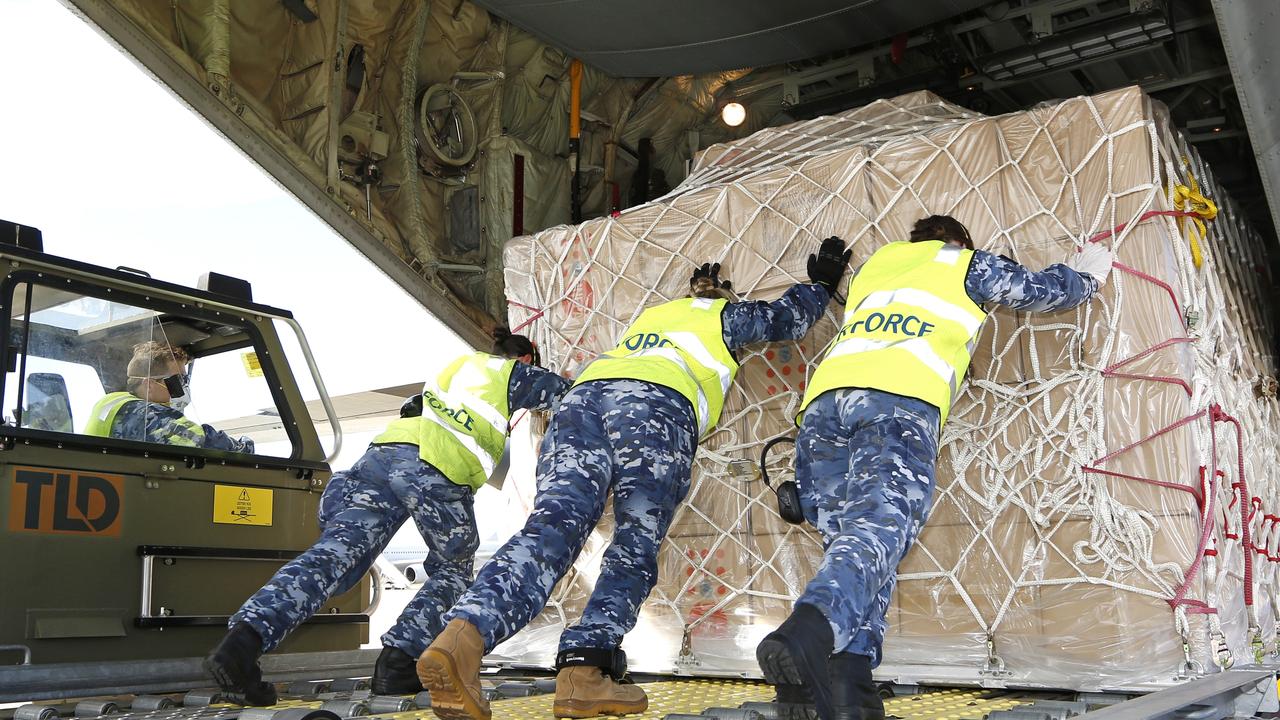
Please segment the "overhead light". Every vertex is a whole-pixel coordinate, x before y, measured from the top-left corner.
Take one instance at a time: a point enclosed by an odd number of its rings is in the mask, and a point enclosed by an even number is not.
[[[746,111],[744,106],[737,102],[730,102],[723,107],[721,113],[721,117],[724,123],[731,127],[736,127],[740,125],[744,122],[746,115]]]

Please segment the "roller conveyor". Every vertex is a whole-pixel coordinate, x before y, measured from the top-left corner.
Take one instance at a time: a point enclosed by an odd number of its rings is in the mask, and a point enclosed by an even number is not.
[[[70,717],[106,720],[335,720],[357,717],[374,717],[389,720],[435,720],[427,692],[414,696],[372,696],[362,678],[279,683],[281,698],[276,705],[264,708],[245,708],[228,703],[215,689],[196,689],[183,694],[122,696],[67,702],[23,705],[15,710],[13,720],[62,720]],[[1082,712],[1086,704],[1050,699],[1061,694],[978,689],[933,689],[897,688],[902,694],[885,699],[886,711],[891,717],[907,720],[997,720],[1001,713],[1023,712],[1027,715],[1006,715],[1003,720],[1064,720]],[[778,720],[785,715],[774,701],[773,688],[760,682],[710,679],[667,679],[641,683],[650,697],[650,709],[635,720],[712,720]],[[484,683],[496,720],[551,719],[555,683],[551,677],[488,678]]]
[[[269,680],[275,682],[281,701],[268,708],[245,708],[230,702],[202,676],[181,691],[153,692],[123,690],[123,678],[111,673],[134,667],[128,663],[103,664],[96,679],[115,688],[109,693],[61,694],[58,699],[0,708],[0,720],[341,720],[366,717],[390,720],[435,720],[428,693],[399,696],[377,696],[370,692],[367,677],[345,677],[332,666],[315,665],[318,660],[339,660],[336,668],[349,668],[364,659],[361,654],[323,653],[263,658]],[[1225,718],[1280,718],[1280,697],[1277,693],[1277,666],[1250,666],[1210,674],[1145,694],[1096,693],[1043,689],[944,688],[881,684],[887,716],[896,720],[1089,720],[1219,720]],[[650,706],[646,713],[630,716],[636,720],[784,720],[800,716],[795,707],[777,704],[773,688],[759,681],[658,676],[636,676],[650,698]],[[554,677],[544,673],[506,668],[485,675],[482,681],[496,720],[544,720],[553,717]],[[21,676],[0,667],[0,689],[13,690],[2,682]],[[25,674],[45,678],[48,670],[27,666]],[[90,665],[67,664],[64,669],[77,668],[88,677]],[[158,678],[137,677],[137,685],[159,682]],[[349,674],[367,673],[371,662]],[[174,671],[186,671],[181,660]]]

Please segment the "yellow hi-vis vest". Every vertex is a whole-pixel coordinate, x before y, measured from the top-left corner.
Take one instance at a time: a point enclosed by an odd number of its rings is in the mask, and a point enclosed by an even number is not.
[[[575,382],[575,386],[592,380],[627,379],[646,381],[672,388],[689,400],[695,410],[700,438],[715,426],[722,411],[726,393],[738,370],[738,364],[724,342],[721,314],[726,302],[722,299],[684,298],[646,309],[627,330],[617,348],[603,354],[586,368]]]
[[[453,483],[478,489],[485,484],[503,455],[511,416],[508,400],[509,384],[515,361],[477,352],[458,358],[423,388],[423,411],[420,417],[398,419],[373,440],[373,444],[404,443],[418,445],[420,458],[434,467]]]
[[[101,437],[111,437],[111,433],[116,417],[121,409],[130,402],[146,402],[129,392],[115,392],[105,396],[94,404],[84,430],[84,434]],[[180,421],[198,440],[204,438],[204,429],[198,424],[184,418]],[[192,441],[185,436],[169,435],[162,440],[170,445],[193,446]],[[142,438],[126,438],[126,439],[151,441],[150,437]]]
[[[922,400],[940,408],[940,425],[945,422],[956,393],[970,363],[972,348],[987,313],[966,294],[965,280],[974,252],[936,241],[890,243],[873,254],[850,281],[842,327],[809,381],[797,421],[811,401],[829,390],[852,387],[875,389]]]

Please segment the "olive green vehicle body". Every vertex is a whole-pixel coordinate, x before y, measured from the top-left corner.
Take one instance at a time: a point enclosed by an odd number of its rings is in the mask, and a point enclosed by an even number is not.
[[[240,298],[173,285],[131,273],[84,264],[9,245],[0,245],[0,278],[6,385],[24,381],[25,348],[36,359],[43,348],[30,338],[50,329],[25,322],[27,297],[36,314],[68,297],[90,297],[159,311],[149,322],[182,341],[194,357],[240,348],[255,350],[293,451],[281,458],[123,440],[25,427],[8,387],[0,438],[0,641],[0,662],[52,663],[201,656],[222,637],[227,617],[289,557],[308,547],[319,536],[315,511],[331,471],[277,331],[279,322],[293,323],[291,314]],[[368,576],[356,588],[324,605],[318,621],[301,626],[282,647],[285,652],[355,649],[367,638]],[[101,381],[106,390],[121,390],[132,343],[129,335],[106,328],[67,333],[44,344],[65,358],[90,358],[103,369]],[[215,486],[271,491],[270,525],[214,522]]]

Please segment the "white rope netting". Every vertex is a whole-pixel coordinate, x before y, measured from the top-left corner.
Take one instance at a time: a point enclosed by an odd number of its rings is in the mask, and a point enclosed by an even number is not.
[[[881,671],[904,678],[986,682],[1016,680],[1082,688],[1161,682],[1219,661],[1251,659],[1253,628],[1271,653],[1280,606],[1277,600],[1277,403],[1254,388],[1274,371],[1274,324],[1264,303],[1262,241],[1243,221],[1161,108],[1132,88],[994,118],[976,115],[923,92],[885,100],[843,114],[777,128],[704,151],[688,179],[666,197],[617,215],[510,241],[504,258],[511,320],[537,341],[549,365],[571,376],[612,344],[645,307],[682,295],[694,266],[719,260],[745,298],[773,299],[804,276],[804,261],[826,235],[841,235],[853,248],[855,266],[883,243],[904,238],[915,219],[940,212],[964,221],[978,245],[1037,269],[1062,260],[1088,240],[1105,242],[1121,262],[1099,299],[1072,311],[1036,315],[996,309],[987,321],[965,386],[944,429],[932,518],[900,569]],[[660,560],[661,577],[625,647],[634,669],[712,674],[755,673],[753,646],[785,616],[822,554],[816,534],[781,522],[753,466],[765,442],[795,432],[792,420],[812,365],[836,329],[836,303],[803,341],[749,348],[719,427],[700,447],[688,496],[675,518]],[[539,620],[499,650],[512,661],[547,663],[564,622],[571,621],[588,597],[611,526],[606,520]],[[1193,219],[1174,216],[1180,186],[1196,183],[1222,210],[1192,251]],[[790,445],[770,459],[771,476],[790,477]],[[1253,565],[1253,607],[1244,607],[1245,555]],[[1234,423],[1237,419],[1245,449],[1242,491]],[[1241,539],[1241,504],[1248,505],[1249,547]],[[1200,487],[1216,468],[1224,473],[1210,493]]]

